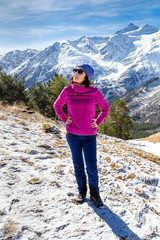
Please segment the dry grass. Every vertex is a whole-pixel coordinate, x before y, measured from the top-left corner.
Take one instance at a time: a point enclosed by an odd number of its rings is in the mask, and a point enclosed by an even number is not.
[[[142,150],[134,148],[127,146],[124,144],[120,142],[111,142],[105,139],[98,139],[99,143],[101,143],[105,145],[105,148],[103,148],[103,151],[112,155],[116,154],[120,156],[123,155],[127,155],[125,154],[131,155],[133,154],[144,159],[146,159],[154,162],[158,164],[160,164],[160,157],[157,156],[151,153],[146,152]],[[108,161],[110,161],[109,158]]]
[[[22,102],[16,102],[12,105],[6,104],[2,104],[4,103],[0,102],[0,110],[3,109],[8,110],[6,111],[10,111],[12,108],[12,110],[21,109],[26,109],[26,105]]]
[[[156,143],[160,142],[160,132],[157,133],[152,135],[146,138],[138,139],[136,140],[141,141],[144,140],[142,141],[147,141]]]
[[[42,127],[45,133],[49,133],[52,132],[52,126],[50,124],[46,123],[42,125]]]
[[[159,212],[153,207],[151,207],[152,212],[158,215],[159,216],[160,216],[160,212]]]
[[[51,171],[52,174],[59,173],[61,174],[65,171],[62,169],[62,165],[61,165],[57,167],[58,168],[53,171]]]
[[[120,166],[115,163],[111,163],[110,166],[113,170],[120,168],[118,167]]]
[[[35,164],[32,162],[27,160],[22,160],[24,164],[25,163],[30,166],[33,166]]]
[[[134,151],[134,154],[145,159],[152,161],[158,164],[160,164],[160,157],[157,156],[151,153],[148,153],[142,150],[140,150],[138,149]]]
[[[40,178],[33,178],[27,182],[29,183],[27,184],[32,184],[32,185],[36,184],[40,184],[41,182]]]
[[[0,116],[0,120],[7,121],[8,117],[6,116],[2,116],[4,115]]]
[[[17,229],[14,222],[11,220],[7,220],[9,221],[5,224],[3,229],[5,234],[7,235],[6,239],[8,239],[12,238],[15,233],[16,233]]]
[[[18,116],[21,120],[16,119],[21,123],[19,124],[21,124],[25,126],[29,125],[29,123],[49,124],[52,125],[54,124],[56,127],[60,129],[60,131],[64,131],[64,127],[58,124],[57,122],[50,119],[44,116],[38,112],[35,111],[31,114],[29,114],[29,113],[26,106],[22,103],[17,104],[16,102],[13,106],[7,105],[4,106],[0,101],[0,111],[6,113],[10,113],[11,115],[13,114]],[[6,120],[10,118],[10,116],[8,115],[1,115],[0,118],[2,120]]]
[[[125,181],[129,179],[133,179],[136,178],[136,174],[134,173],[129,174],[126,178],[124,178],[121,176],[116,177],[116,179]]]

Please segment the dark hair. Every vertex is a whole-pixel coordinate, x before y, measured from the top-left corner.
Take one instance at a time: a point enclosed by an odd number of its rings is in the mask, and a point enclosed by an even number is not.
[[[83,83],[85,86],[85,88],[88,88],[90,84],[90,82],[87,75],[86,75]]]
[[[90,81],[88,80],[88,76],[86,75],[82,84],[86,87],[84,88],[88,88],[90,84]],[[69,84],[72,84],[73,82],[73,75],[72,75],[69,80]]]

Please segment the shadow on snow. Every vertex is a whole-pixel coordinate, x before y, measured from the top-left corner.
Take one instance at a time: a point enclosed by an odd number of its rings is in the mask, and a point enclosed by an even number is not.
[[[123,220],[108,207],[105,205],[101,208],[96,208],[91,200],[87,200],[88,204],[101,219],[103,219],[112,230],[115,235],[122,240],[141,240],[141,238],[136,235],[127,225]]]

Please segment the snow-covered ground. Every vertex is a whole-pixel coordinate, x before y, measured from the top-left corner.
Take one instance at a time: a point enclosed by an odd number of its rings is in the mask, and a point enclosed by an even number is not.
[[[144,141],[130,140],[129,142],[134,144],[137,148],[141,149],[147,152],[152,153],[160,157],[160,142],[156,143],[154,142]]]
[[[86,200],[82,205],[75,205],[73,200],[77,193],[77,185],[75,180],[70,151],[67,144],[64,131],[59,134],[45,133],[42,128],[42,124],[34,114],[31,116],[32,122],[27,119],[27,113],[19,113],[7,111],[3,108],[0,112],[0,197],[0,239],[43,240],[61,239],[86,240],[94,239],[99,240],[115,240],[119,239],[134,240],[156,240],[160,239],[160,187],[159,183],[160,177],[160,168],[158,164],[138,156],[134,144],[105,136],[100,136],[97,138],[98,144],[97,148],[98,166],[101,196],[105,204],[102,209],[97,209],[89,198],[89,191]]]

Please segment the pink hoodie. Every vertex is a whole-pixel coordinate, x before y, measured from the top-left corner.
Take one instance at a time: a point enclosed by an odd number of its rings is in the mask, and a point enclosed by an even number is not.
[[[75,82],[74,84],[66,86],[61,93],[57,99],[54,104],[54,108],[57,114],[61,120],[62,120],[65,124],[69,116],[72,120],[72,123],[68,124],[66,124],[66,128],[67,132],[68,132],[81,135],[95,135],[97,132],[97,128],[93,128],[91,127],[91,123],[95,117],[96,111],[96,105],[98,104],[101,109],[101,113],[99,115],[96,120],[97,125],[99,126],[104,120],[108,114],[109,110],[109,106],[102,94],[97,87],[91,86],[90,85],[88,89],[83,86],[77,85]],[[62,108],[65,103],[67,104],[68,110],[68,116],[64,113],[62,109]]]

